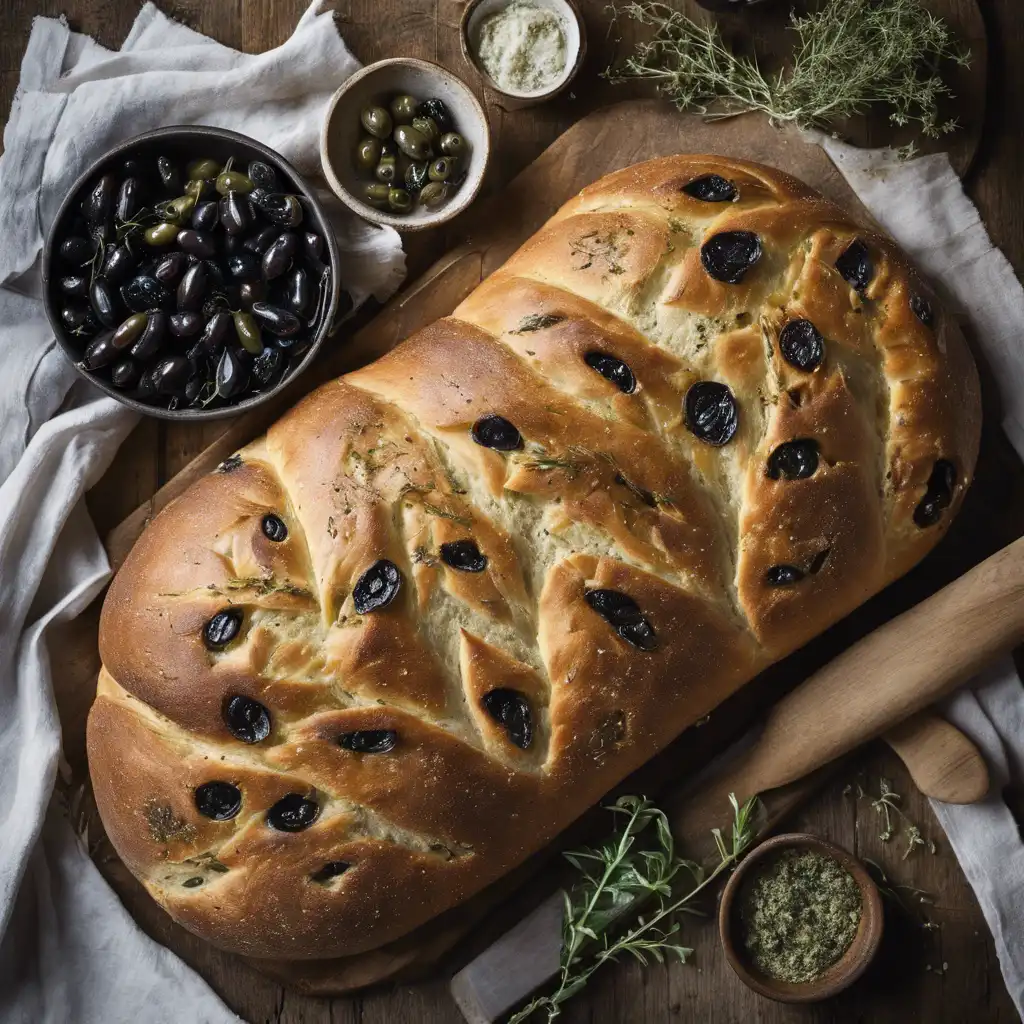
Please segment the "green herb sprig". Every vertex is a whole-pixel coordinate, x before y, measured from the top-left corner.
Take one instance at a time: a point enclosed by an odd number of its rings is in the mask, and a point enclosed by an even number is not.
[[[873,103],[887,104],[894,125],[917,124],[923,136],[937,137],[958,127],[956,121],[939,119],[938,100],[953,95],[936,70],[942,59],[969,67],[970,53],[959,46],[946,23],[924,8],[920,0],[827,0],[816,10],[803,16],[792,13],[790,26],[797,40],[787,66],[774,73],[763,72],[757,57],[738,56],[729,49],[714,23],[700,24],[663,3],[638,0],[624,3],[614,0],[612,10],[654,29],[653,39],[642,43],[624,63],[605,72],[612,81],[651,80],[680,108],[696,110],[712,118],[728,117],[748,111],[762,111],[778,124],[792,123],[802,128],[828,128],[836,121],[864,113]]]
[[[673,918],[679,913],[700,913],[692,905],[696,897],[742,856],[755,838],[754,816],[758,798],[752,797],[741,806],[734,795],[729,795],[734,817],[729,835],[716,828],[713,832],[720,861],[711,871],[677,854],[666,815],[645,797],[623,796],[607,809],[624,821],[620,829],[603,845],[564,854],[566,858],[584,877],[564,897],[565,904],[560,972],[557,988],[550,994],[538,997],[511,1018],[508,1024],[519,1024],[543,1010],[549,1023],[561,1015],[563,1004],[582,989],[600,967],[628,953],[645,966],[651,958],[662,964],[669,955],[685,963],[693,951],[675,941],[681,924]],[[640,836],[653,826],[657,845],[643,844]],[[629,918],[653,901],[653,908]],[[687,877],[686,886],[679,890],[681,877]]]

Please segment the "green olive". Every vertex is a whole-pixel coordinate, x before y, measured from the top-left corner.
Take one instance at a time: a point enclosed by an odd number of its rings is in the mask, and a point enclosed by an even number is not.
[[[197,201],[202,200],[208,200],[216,195],[216,191],[214,181],[210,179],[192,179],[187,182],[184,190],[187,195],[194,196]]]
[[[388,185],[376,181],[364,183],[362,187],[362,200],[371,206],[382,209],[388,207],[389,189]]]
[[[241,311],[237,311],[232,314],[236,334],[239,342],[246,351],[253,355],[258,355],[262,353],[264,346],[262,341],[260,327],[256,320],[251,314]]]
[[[389,185],[393,184],[397,179],[397,164],[396,157],[391,154],[382,157],[375,170],[375,177],[379,181]]]
[[[186,176],[187,180],[198,179],[213,178],[217,176],[221,169],[221,165],[216,161],[210,158],[204,158],[192,161],[186,166]]]
[[[361,122],[366,131],[375,137],[383,139],[388,137],[392,130],[392,119],[387,109],[378,106],[364,108],[361,114]]]
[[[441,152],[447,155],[460,156],[465,153],[468,147],[466,141],[462,135],[454,132],[449,132],[442,136],[440,140],[440,146]]]
[[[449,191],[449,187],[446,182],[438,181],[431,181],[422,188],[419,195],[420,202],[426,207],[431,208],[438,206],[447,198]]]
[[[416,129],[426,136],[430,144],[433,145],[439,141],[441,134],[436,121],[432,117],[426,116],[418,116],[412,119],[411,125]]]
[[[416,115],[418,103],[415,98],[407,94],[402,94],[394,97],[391,101],[389,107],[394,124],[409,124]]]
[[[372,173],[380,162],[382,151],[382,141],[374,136],[369,136],[362,139],[357,147],[355,161],[357,169],[367,173]]]
[[[167,222],[163,222],[152,226],[146,229],[144,233],[144,239],[148,244],[160,246],[169,244],[175,240],[179,230],[179,226],[175,223]]]
[[[234,191],[247,194],[253,190],[254,184],[248,176],[240,172],[227,170],[222,172],[217,176],[215,186],[218,193],[225,197],[229,191]]]
[[[191,213],[197,202],[195,193],[180,196],[174,199],[157,205],[155,209],[158,215],[168,221],[181,221]]]
[[[414,161],[409,164],[405,172],[404,179],[406,189],[412,193],[417,193],[429,182],[429,166],[427,162],[423,161],[418,162]]]
[[[405,189],[399,188],[390,188],[388,194],[388,204],[393,211],[400,213],[408,212],[412,208],[413,202],[412,196]]]
[[[428,176],[431,181],[446,181],[452,177],[456,168],[456,162],[453,158],[445,156],[435,160],[429,165]]]
[[[400,125],[395,129],[394,140],[400,150],[414,160],[425,160],[430,158],[432,154],[430,140],[421,131],[410,125]]]

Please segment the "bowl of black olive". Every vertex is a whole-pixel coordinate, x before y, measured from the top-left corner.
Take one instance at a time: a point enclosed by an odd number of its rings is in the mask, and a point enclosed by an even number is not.
[[[42,261],[45,309],[60,345],[87,379],[139,412],[167,419],[212,419],[234,414],[266,401],[306,368],[350,301],[339,280],[337,244],[320,202],[293,167],[274,151],[239,133],[206,126],[173,126],[150,131],[116,146],[86,171],[69,191],[51,227]]]
[[[470,204],[481,187],[489,155],[489,131],[486,116],[477,98],[465,83],[437,64],[413,58],[392,58],[368,66],[347,79],[329,103],[321,134],[321,156],[325,177],[336,195],[360,217],[404,231],[419,230],[448,222]]]

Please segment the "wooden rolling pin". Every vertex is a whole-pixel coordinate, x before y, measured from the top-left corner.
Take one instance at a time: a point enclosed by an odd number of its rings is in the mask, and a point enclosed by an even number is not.
[[[714,771],[702,776],[700,788],[683,793],[666,807],[675,832],[682,838],[706,835],[714,827],[723,825],[728,795],[734,792],[740,800],[760,792],[798,790],[800,780],[863,743],[891,730],[893,746],[910,743],[916,762],[930,743],[943,747],[943,727],[926,718],[901,730],[894,729],[964,683],[992,658],[1024,641],[1024,541],[1023,537],[981,563],[943,589],[858,642],[775,704],[755,741]],[[546,983],[558,970],[561,928],[561,895],[556,894],[452,978],[451,991],[469,1024],[490,1024]],[[769,794],[769,817],[787,801],[773,800]]]

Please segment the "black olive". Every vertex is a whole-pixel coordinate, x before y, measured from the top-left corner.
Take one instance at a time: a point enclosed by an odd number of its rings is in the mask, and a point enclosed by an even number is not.
[[[215,382],[218,395],[225,398],[230,398],[245,390],[249,379],[248,372],[239,355],[230,347],[225,347],[220,357],[215,374]]]
[[[92,335],[101,327],[91,308],[69,305],[60,309],[60,317],[65,326],[77,334]]]
[[[501,415],[489,414],[480,418],[473,424],[472,431],[473,440],[479,445],[500,451],[511,451],[520,448],[523,443],[521,435],[517,428]]]
[[[739,197],[735,185],[730,181],[717,174],[712,173],[693,180],[682,188],[683,192],[701,201],[715,203],[732,201]]]
[[[242,801],[242,794],[239,788],[233,784],[217,781],[201,784],[195,791],[194,798],[195,805],[200,814],[214,820],[228,820],[233,818],[240,812]]]
[[[911,310],[918,319],[927,327],[932,327],[934,322],[934,315],[932,307],[930,303],[925,297],[916,294],[911,296],[910,303]]]
[[[189,265],[189,258],[184,252],[173,252],[163,257],[156,265],[153,271],[153,277],[162,284],[168,287],[175,287]]]
[[[159,176],[164,187],[167,191],[177,195],[181,194],[182,188],[182,182],[179,168],[166,157],[160,156],[157,160],[157,168]]]
[[[314,261],[320,261],[323,250],[323,240],[320,236],[313,232],[304,232],[302,240],[303,251],[308,258]]]
[[[201,876],[194,876],[185,880],[182,884],[183,887],[194,888],[201,886],[205,883],[205,879]]]
[[[276,802],[267,813],[267,823],[273,828],[279,831],[290,832],[299,832],[311,826],[318,818],[320,809],[317,803],[298,794],[293,793],[287,795]]]
[[[122,245],[113,249],[105,261],[101,273],[113,285],[118,285],[128,277],[136,268],[138,260],[127,245]]]
[[[935,463],[928,482],[926,493],[916,507],[913,516],[915,524],[921,528],[932,526],[941,519],[942,512],[950,506],[956,482],[956,468],[950,460],[939,459]]]
[[[613,356],[596,351],[588,353],[583,357],[588,366],[595,370],[611,382],[625,394],[632,394],[636,388],[636,380],[629,366],[621,360]]]
[[[190,374],[190,364],[185,356],[173,356],[162,360],[148,371],[151,376],[152,383],[157,393],[167,396],[182,396]]]
[[[588,604],[612,626],[623,640],[645,652],[654,652],[659,645],[655,632],[649,621],[645,618],[636,602],[626,594],[610,589],[594,589],[586,592],[584,596]]]
[[[106,174],[93,184],[83,200],[81,209],[86,220],[91,228],[99,228],[107,225],[113,213],[115,200],[118,187],[116,178],[110,174]]]
[[[265,251],[262,258],[262,269],[263,275],[268,281],[281,276],[287,272],[298,249],[299,239],[295,233],[285,232],[278,237]]]
[[[118,192],[115,207],[115,215],[118,221],[122,223],[133,220],[140,207],[143,188],[140,179],[134,176],[129,176],[122,182]]]
[[[210,369],[207,361],[198,367],[189,352],[190,363],[194,366],[194,372],[187,382],[184,393],[185,400],[193,407],[198,406],[205,407],[206,403],[205,399],[209,397],[208,392],[210,380]]]
[[[196,311],[201,308],[209,283],[209,276],[206,264],[202,262],[195,262],[187,269],[177,288],[177,304],[179,311]]]
[[[294,227],[300,224],[303,218],[303,212],[301,204],[296,196],[278,193],[274,193],[259,197],[257,207],[262,215],[273,224],[283,227]]]
[[[207,271],[209,279],[213,287],[217,289],[223,289],[226,285],[226,279],[219,263],[211,259],[204,259],[202,262]]]
[[[294,314],[287,310],[262,302],[255,302],[252,306],[252,314],[258,321],[261,327],[280,337],[292,337],[301,330],[302,323]]]
[[[209,232],[216,228],[219,222],[219,206],[217,200],[208,200],[203,202],[199,202],[193,210],[191,220],[192,227],[198,231]]]
[[[428,98],[419,104],[417,111],[417,117],[431,117],[436,123],[441,135],[454,130],[454,123],[451,115],[443,101],[438,98]]]
[[[249,163],[247,170],[247,176],[257,188],[261,188],[269,192],[277,191],[278,183],[276,174],[271,166],[262,161],[254,160]]]
[[[697,381],[688,389],[684,402],[686,425],[695,436],[706,443],[716,446],[723,446],[732,439],[738,427],[738,411],[734,397],[727,386],[717,381]]]
[[[780,351],[786,361],[795,367],[805,372],[812,372],[821,364],[824,353],[824,339],[813,323],[806,319],[796,319],[786,323],[779,335],[779,345]]]
[[[317,871],[310,876],[311,880],[316,883],[323,884],[342,874],[349,869],[350,864],[343,861],[332,861],[326,863]]]
[[[111,372],[111,382],[117,387],[123,389],[133,388],[138,382],[141,372],[141,368],[137,362],[130,357],[125,357],[113,366]]]
[[[59,279],[58,284],[60,290],[66,294],[76,297],[87,297],[89,290],[89,280],[86,276],[78,275],[68,275]]]
[[[475,541],[467,539],[440,544],[441,559],[449,566],[459,571],[479,573],[485,570],[487,563],[487,558],[480,551]]]
[[[497,688],[483,695],[482,704],[489,715],[504,728],[511,742],[521,749],[528,749],[532,741],[532,718],[529,703],[525,695],[516,690],[505,688]]]
[[[337,741],[340,746],[353,752],[374,754],[390,752],[396,746],[398,735],[395,730],[362,730],[341,734]]]
[[[226,726],[233,736],[249,745],[263,741],[269,736],[271,729],[271,720],[269,711],[264,705],[253,699],[238,694],[229,698],[224,705],[223,714]]]
[[[282,542],[288,537],[288,530],[286,525],[280,517],[273,513],[269,513],[263,516],[261,523],[262,531],[267,538],[275,542]]]
[[[701,262],[706,272],[712,277],[725,283],[736,284],[740,283],[745,275],[758,261],[762,254],[761,242],[757,235],[750,231],[725,231],[714,235],[701,246]]]
[[[174,293],[154,277],[144,274],[138,274],[121,288],[121,294],[126,304],[135,312],[145,312],[155,308],[168,309],[173,303]]]
[[[266,292],[266,287],[262,280],[244,281],[239,285],[238,290],[239,300],[242,306],[250,310],[253,304],[265,298]]]
[[[209,259],[216,254],[217,248],[212,235],[208,233],[190,228],[179,231],[176,241],[181,250],[202,260]]]
[[[90,302],[92,309],[100,323],[105,327],[112,328],[117,327],[122,315],[122,308],[115,291],[109,283],[102,277],[98,277],[93,281],[90,291]]]
[[[356,612],[361,615],[367,614],[383,608],[390,604],[398,594],[401,587],[402,577],[396,565],[387,559],[380,559],[362,574],[353,589],[352,594]]]
[[[204,328],[204,319],[199,312],[180,312],[170,315],[169,324],[171,334],[178,338],[190,338]]]
[[[253,213],[251,204],[246,195],[237,191],[231,191],[219,201],[219,215],[221,224],[229,234],[239,234],[247,230],[253,224]]]
[[[285,356],[281,349],[273,346],[266,346],[263,351],[253,361],[251,369],[252,376],[260,388],[266,389],[275,383],[284,365]]]
[[[817,442],[812,439],[797,439],[779,444],[771,453],[768,459],[766,473],[769,478],[774,479],[796,480],[807,478],[813,475],[819,465],[819,450]]]
[[[149,360],[160,350],[166,338],[170,318],[166,312],[159,310],[154,310],[147,314],[147,323],[140,336],[131,349],[132,355],[144,361]]]
[[[844,251],[837,260],[835,266],[845,281],[858,292],[864,292],[868,286],[874,274],[874,269],[870,254],[864,242],[856,238]]]
[[[300,267],[294,269],[289,273],[286,284],[287,303],[292,312],[301,317],[306,315],[313,301],[312,286],[307,271]]]
[[[261,273],[260,261],[251,251],[241,251],[228,256],[226,262],[228,272],[236,279],[240,281],[250,281],[259,280]]]
[[[243,247],[258,256],[262,256],[274,241],[281,233],[280,227],[270,226],[261,230],[258,234],[247,239],[243,243]]]
[[[92,371],[99,369],[109,364],[119,356],[119,350],[113,343],[113,334],[109,330],[94,339],[86,349],[81,364],[86,369]]]
[[[237,469],[243,465],[243,461],[240,455],[236,453],[227,458],[216,467],[216,472],[223,473],[229,473]]]
[[[90,261],[93,256],[94,248],[90,241],[80,236],[71,236],[60,242],[59,251],[60,258],[73,265],[79,267]]]
[[[221,649],[233,640],[239,632],[244,616],[243,609],[236,607],[231,607],[217,612],[205,625],[203,631],[204,644],[208,649],[213,650]]]
[[[768,585],[773,586],[786,586],[794,584],[803,579],[805,574],[801,569],[796,566],[785,564],[771,566],[767,571],[765,578]]]

